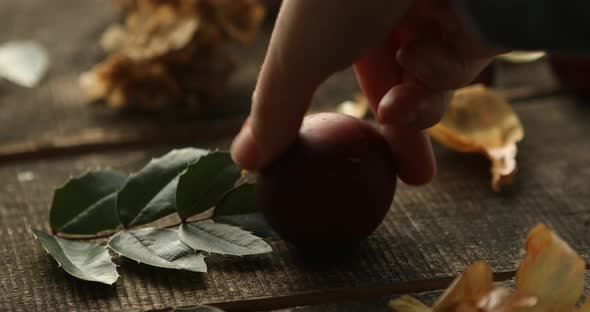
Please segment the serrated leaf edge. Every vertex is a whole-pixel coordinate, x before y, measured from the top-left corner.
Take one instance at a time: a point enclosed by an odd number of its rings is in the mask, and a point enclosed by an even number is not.
[[[222,150],[218,149],[213,150],[209,150],[209,153],[196,160],[188,165],[178,176],[179,183],[182,177],[187,174],[191,166],[198,164],[202,160],[206,159],[208,157],[213,157],[215,153],[229,153],[228,151]],[[182,217],[178,211],[178,214],[182,220],[186,220],[195,215],[197,215],[215,207],[215,205],[221,201],[227,194],[236,188],[235,184],[234,182],[234,186],[227,190],[221,195],[215,201],[211,207],[207,207],[205,211],[198,212],[190,216]],[[225,168],[220,172],[224,172],[230,168]],[[239,177],[236,182],[240,180]],[[204,193],[208,195],[208,192]],[[178,206],[177,202],[176,204],[177,208]]]
[[[262,238],[256,235],[252,232],[242,228],[242,227],[237,226],[224,223],[212,223],[215,224],[220,224],[231,227],[236,228],[253,236],[259,239],[266,244],[268,250],[258,253],[242,255],[236,255],[232,254],[215,252],[210,252],[201,250],[197,250],[200,252],[210,254],[217,254],[225,256],[243,257],[247,256],[264,254],[269,253],[273,251],[272,246],[269,244]],[[180,225],[178,232],[180,241],[184,243],[184,242],[181,238],[183,231],[179,230],[183,226],[188,226],[192,224],[197,224],[203,222],[194,222],[192,223],[184,223]],[[206,232],[210,235],[238,246],[244,248],[248,248],[248,246],[241,245],[227,240],[222,238],[207,231]],[[185,245],[189,246],[191,249],[196,250],[187,244],[185,242]]]
[[[34,239],[38,241],[41,246],[52,259],[58,264],[58,268],[62,268],[65,272],[78,279],[83,280],[84,280],[70,273],[65,270],[62,265],[60,261],[58,261],[40,241],[37,236],[34,232],[34,229],[29,229],[30,234],[34,237]],[[111,258],[109,254],[109,261],[115,268],[115,272],[117,277],[114,282],[109,284],[103,282],[94,280],[92,281],[85,280],[86,281],[91,282],[95,282],[112,286],[121,276],[118,271],[117,268],[120,266],[118,265],[112,261],[112,256]],[[111,248],[107,249],[106,247],[96,244],[100,247],[101,247],[107,251]],[[38,230],[41,231],[43,230]]]
[[[123,176],[125,176],[128,180],[128,177],[122,172],[117,170],[113,170],[111,167],[101,168],[100,167],[95,169],[89,169],[78,175],[75,176],[71,174],[67,181],[62,184],[54,190],[53,194],[54,198],[56,193],[63,190],[68,184],[76,182],[81,180],[91,173],[101,172],[101,171],[105,172],[109,172]],[[100,203],[104,202],[108,197],[118,194],[120,189],[102,198],[91,205],[90,207],[96,207]],[[65,228],[70,225],[73,221],[78,219],[82,214],[78,214],[75,218],[69,221],[58,229],[51,228],[59,233]],[[87,214],[87,211],[92,209],[87,209],[83,211]],[[51,207],[53,207],[53,198],[52,200]],[[125,182],[124,187],[127,182]]]
[[[126,176],[123,172],[109,168],[111,167],[102,168],[98,167],[100,168],[92,169],[88,169],[82,172],[81,174],[77,175],[70,175],[66,182],[65,182],[59,186],[54,190],[54,193],[65,188],[68,184],[73,182],[74,181],[78,181],[80,180],[89,174],[102,171],[105,172],[109,172],[118,174],[122,176]]]
[[[129,175],[127,181],[123,186],[117,193],[117,194],[124,189],[131,180],[135,177],[144,169],[150,165],[173,153],[176,153],[185,149],[174,149],[159,157],[153,158],[145,165],[138,171],[133,173]],[[116,210],[119,221],[123,226],[132,226],[137,225],[135,222],[138,218],[144,214],[144,209],[140,210],[140,211],[132,220],[132,221],[125,225],[120,218],[119,211],[117,206]],[[176,179],[179,179],[181,174],[186,171],[186,170],[190,164],[189,162],[184,169],[179,171],[179,173],[172,178],[162,189],[166,188],[166,187]],[[207,152],[205,154],[195,161],[196,162],[201,158],[210,154],[211,150],[207,149],[203,149],[193,148]],[[159,192],[152,196],[149,200],[145,205],[146,206],[154,200],[159,193]],[[173,213],[172,211],[169,215]],[[175,203],[176,206],[176,200]]]
[[[157,257],[164,260],[168,263],[172,264],[177,270],[182,270],[199,273],[207,273],[208,269],[206,265],[204,272],[200,272],[189,270],[185,268],[180,267],[172,262],[166,259],[161,257],[137,238],[132,232],[133,230],[127,231],[121,231],[112,236],[107,243],[107,247],[114,252],[123,257],[128,258],[135,261],[139,264],[144,263],[136,259],[131,258],[121,253],[114,249],[111,245],[111,241],[114,237],[120,233],[129,233],[137,241],[141,244],[141,246]],[[185,244],[180,239],[178,240],[190,249],[197,255],[201,254],[203,256],[203,260],[206,258],[204,254],[196,250]],[[174,230],[158,228],[148,227],[150,228],[142,228],[139,230],[144,230],[151,229],[169,231],[174,231]],[[150,265],[145,263],[143,264]]]
[[[178,184],[179,174],[172,179],[163,187],[159,190],[161,191],[157,193],[152,197],[150,199],[144,206],[149,206],[160,193],[163,190],[176,181],[176,184]],[[133,221],[129,222],[128,226],[132,226],[139,225],[135,222],[146,214],[145,209],[143,209],[131,220]],[[172,214],[177,211],[175,206],[175,211],[172,212],[168,214],[168,215]],[[165,217],[164,215],[162,218]],[[176,202],[175,205],[176,207]]]

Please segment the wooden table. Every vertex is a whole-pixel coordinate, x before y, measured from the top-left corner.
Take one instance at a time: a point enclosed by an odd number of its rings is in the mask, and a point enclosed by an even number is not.
[[[519,149],[519,174],[514,186],[500,194],[490,191],[488,162],[480,156],[460,154],[435,146],[440,172],[431,185],[418,188],[400,185],[392,209],[383,224],[358,253],[324,262],[302,256],[278,238],[269,238],[274,253],[241,259],[217,257],[208,261],[211,270],[207,275],[156,269],[119,258],[121,279],[112,287],[78,281],[66,275],[32,238],[29,228],[45,228],[53,190],[72,176],[80,174],[89,168],[110,167],[127,172],[137,170],[151,158],[178,146],[227,147],[247,112],[250,95],[268,37],[268,29],[252,47],[234,49],[242,65],[234,77],[230,91],[213,115],[201,120],[175,116],[151,116],[123,115],[86,103],[77,84],[78,75],[103,57],[96,40],[107,25],[118,18],[117,12],[102,0],[70,1],[21,0],[0,2],[0,42],[26,38],[38,40],[49,50],[52,63],[50,73],[38,88],[25,89],[0,81],[0,273],[0,311],[164,311],[172,307],[200,304],[213,304],[232,311],[292,310],[297,306],[318,305],[296,311],[387,311],[387,298],[404,293],[419,293],[428,302],[472,261],[487,260],[496,273],[496,279],[509,282],[519,261],[525,233],[539,221],[548,224],[586,258],[590,252],[590,232],[587,224],[590,220],[590,122],[590,104],[565,93],[545,92],[554,88],[554,83],[543,64],[515,66],[501,65],[498,83],[503,88],[535,84],[536,88],[513,88],[505,91],[511,98],[528,134]],[[349,70],[335,76],[318,91],[316,103],[333,104],[352,98],[359,91]]]

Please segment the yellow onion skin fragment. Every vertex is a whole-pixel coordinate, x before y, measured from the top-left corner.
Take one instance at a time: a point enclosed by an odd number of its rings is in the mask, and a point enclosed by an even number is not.
[[[428,312],[432,311],[430,308],[412,296],[405,295],[390,301],[389,305],[394,311],[399,312]]]
[[[561,312],[590,312],[590,299],[586,301],[578,310],[576,304],[583,292],[585,271],[585,261],[564,241],[543,224],[539,224],[530,231],[525,244],[526,254],[516,273],[516,290],[494,286],[492,270],[484,261],[476,262],[457,278],[441,296],[431,310],[416,299],[408,296],[404,296],[390,302],[390,306],[394,311],[403,312]]]
[[[524,139],[524,130],[518,117],[504,97],[498,93],[480,84],[476,84],[456,91],[451,101],[448,109],[441,121],[429,130],[431,137],[439,143],[453,150],[466,153],[482,153],[492,161],[492,189],[499,192],[502,186],[510,185],[517,168],[516,160],[517,150],[516,143]]]
[[[454,281],[436,302],[433,308],[433,312],[454,312],[459,304],[471,304],[475,306],[477,303],[493,289],[493,277],[491,268],[486,262],[480,261],[474,263],[469,267],[457,278]]]
[[[582,305],[578,311],[579,312],[590,312],[590,295],[585,301],[583,305]]]
[[[540,224],[530,231],[526,242],[526,257],[521,263],[516,275],[517,291],[524,294],[537,297],[540,301],[533,307],[521,310],[530,312],[574,311],[574,307],[582,294],[584,285],[585,261],[566,243],[545,225]]]

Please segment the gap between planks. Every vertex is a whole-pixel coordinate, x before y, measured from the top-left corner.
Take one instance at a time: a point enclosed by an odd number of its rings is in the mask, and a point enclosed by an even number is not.
[[[445,278],[438,278],[415,281],[410,281],[392,285],[364,287],[365,288],[345,288],[317,290],[290,295],[247,299],[246,300],[206,303],[209,305],[231,312],[262,311],[268,311],[295,307],[300,306],[308,306],[363,301],[380,298],[386,296],[418,293],[430,291],[444,290],[451,284],[455,277],[449,277]],[[512,279],[515,275],[515,271],[494,272],[494,281],[499,282]],[[168,312],[173,310],[173,308],[166,308],[164,309],[150,310],[147,312]]]
[[[207,305],[214,306],[229,312],[267,311],[291,308],[299,306],[311,306],[329,304],[350,303],[377,299],[382,297],[394,295],[413,294],[434,291],[441,291],[447,289],[456,277],[446,277],[404,282],[398,284],[381,286],[375,286],[360,288],[343,288],[319,290],[298,293],[291,295],[255,298],[233,301],[207,303]],[[494,282],[503,282],[514,278],[517,271],[502,271],[493,273],[493,278]],[[145,312],[170,312],[174,309],[170,307],[163,309],[149,310]],[[586,258],[586,270],[590,270],[590,264]]]
[[[190,126],[180,126],[168,129],[160,129],[156,127],[152,130],[128,131],[110,131],[98,128],[87,129],[75,135],[54,138],[48,141],[18,143],[0,146],[0,165],[12,162],[74,156],[99,152],[137,149],[157,146],[176,145],[193,145],[197,143],[201,144],[221,140],[235,135],[240,128],[245,118],[235,118],[223,120],[213,120]]]
[[[0,165],[7,163],[18,161],[36,160],[79,155],[120,150],[129,150],[156,146],[194,144],[229,138],[237,133],[245,118],[235,118],[224,120],[213,120],[190,126],[180,126],[167,129],[160,129],[133,131],[110,131],[98,128],[84,130],[75,135],[69,136],[57,137],[47,141],[31,142],[25,142],[0,146]],[[499,91],[511,101],[521,101],[531,99],[537,99],[555,95],[560,93],[557,87],[525,87],[503,90]]]

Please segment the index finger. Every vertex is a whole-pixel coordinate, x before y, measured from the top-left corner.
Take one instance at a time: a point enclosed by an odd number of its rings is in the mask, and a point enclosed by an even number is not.
[[[265,166],[284,151],[295,139],[314,92],[321,83],[332,74],[352,64],[366,52],[385,38],[394,25],[401,20],[412,0],[374,0],[368,1],[346,0],[286,0],[281,8],[253,97],[251,114],[248,122],[234,141],[232,148],[232,157],[242,168],[254,170]]]

